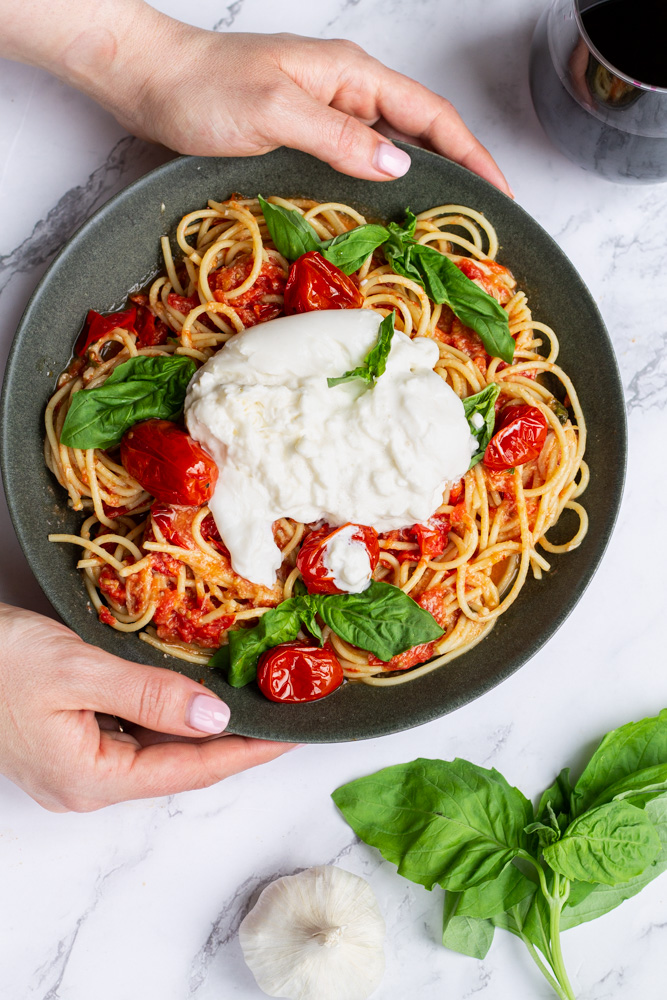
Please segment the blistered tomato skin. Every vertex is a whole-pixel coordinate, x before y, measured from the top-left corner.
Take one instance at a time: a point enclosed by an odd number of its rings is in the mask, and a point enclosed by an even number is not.
[[[257,679],[260,690],[271,701],[283,703],[300,703],[318,700],[330,694],[342,684],[344,677],[342,667],[331,647],[326,645],[322,648],[296,641],[279,645],[266,652],[259,658]]]
[[[363,304],[363,297],[351,278],[316,251],[311,251],[301,256],[291,265],[284,294],[284,311],[286,315],[318,310],[355,309],[361,308]]]
[[[309,593],[328,594],[340,594],[344,592],[335,585],[333,577],[324,562],[327,545],[334,535],[348,524],[333,529],[327,526],[310,533],[301,547],[297,557],[297,566]],[[377,532],[371,527],[363,525],[356,525],[356,529],[350,539],[365,545],[368,555],[372,574],[378,565],[380,552]]]
[[[83,357],[91,345],[117,328],[126,329],[133,332],[137,314],[136,308],[132,306],[129,310],[103,315],[93,310],[89,310],[84,327],[75,344],[74,353],[78,356]]]
[[[522,404],[507,407],[501,417],[500,429],[494,434],[486,449],[483,460],[486,467],[493,471],[504,471],[523,464],[538,457],[545,443],[548,431],[548,422],[538,407]]]
[[[122,464],[130,475],[149,493],[158,501],[168,504],[201,506],[209,501],[213,494],[219,471],[210,455],[179,426],[167,420],[153,419],[134,425],[123,437],[120,448]]]

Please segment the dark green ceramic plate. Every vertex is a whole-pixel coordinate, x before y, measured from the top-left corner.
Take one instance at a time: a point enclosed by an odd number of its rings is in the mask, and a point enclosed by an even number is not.
[[[493,687],[532,657],[563,623],[597,570],[619,510],[625,468],[626,430],[622,391],[612,347],[597,308],[576,271],[549,236],[521,208],[480,178],[430,152],[410,148],[414,164],[406,177],[390,183],[372,183],[343,176],[311,157],[284,148],[264,156],[244,159],[180,158],[160,167],[115,197],[79,230],[55,260],[30,301],[17,332],[6,375],[2,405],[2,456],[6,490],[16,531],[35,576],[62,619],[89,642],[134,661],[168,667],[201,677],[232,706],[232,730],[241,734],[304,742],[327,742],[373,737],[412,727],[452,711]],[[588,423],[591,479],[584,501],[590,516],[590,529],[583,545],[573,553],[554,559],[555,571],[541,583],[530,579],[521,595],[482,644],[451,664],[407,685],[384,689],[347,684],[323,701],[305,705],[277,705],[262,698],[254,684],[234,690],[215,672],[166,657],[132,635],[122,635],[100,623],[86,599],[71,546],[49,544],[48,532],[78,532],[81,517],[67,509],[64,492],[42,464],[43,411],[59,372],[67,365],[76,335],[89,308],[105,311],[121,305],[129,289],[141,284],[159,268],[159,237],[174,230],[181,215],[204,204],[209,197],[224,199],[234,192],[300,195],[355,204],[371,216],[400,220],[407,205],[417,212],[442,203],[468,204],[482,211],[496,225],[501,244],[499,259],[510,267],[529,297],[534,316],[556,328],[561,344],[560,361],[575,382]]]

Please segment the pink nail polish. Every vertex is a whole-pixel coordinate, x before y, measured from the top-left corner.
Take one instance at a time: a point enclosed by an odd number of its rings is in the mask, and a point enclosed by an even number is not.
[[[231,713],[229,707],[219,699],[205,694],[195,694],[190,700],[186,712],[186,723],[192,728],[200,732],[211,734],[218,734],[223,732],[228,725]]]
[[[394,146],[384,142],[380,142],[376,147],[373,159],[373,165],[380,171],[390,176],[398,178],[404,175],[410,167],[411,163],[410,156],[405,152]]]

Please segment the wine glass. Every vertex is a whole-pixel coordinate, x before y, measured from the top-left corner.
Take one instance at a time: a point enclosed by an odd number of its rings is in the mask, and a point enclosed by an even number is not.
[[[591,41],[585,25],[586,11],[595,7],[599,10],[608,0],[553,0],[541,16],[535,31],[530,54],[530,85],[533,102],[539,119],[549,138],[572,161],[613,181],[624,183],[653,183],[667,180],[667,88],[634,79],[609,62]],[[613,30],[614,9],[610,3],[607,13]]]

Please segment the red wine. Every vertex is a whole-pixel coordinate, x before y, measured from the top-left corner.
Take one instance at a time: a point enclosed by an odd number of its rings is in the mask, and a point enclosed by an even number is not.
[[[605,59],[624,74],[636,81],[655,86],[667,87],[667,0],[603,0],[582,12],[582,22],[591,41]]]
[[[545,9],[535,30],[530,57],[530,83],[533,102],[540,122],[553,143],[574,162],[611,180],[623,183],[651,183],[667,180],[667,93],[635,86],[617,77],[597,60],[586,37],[575,38],[573,18],[556,18],[553,6]],[[643,17],[649,9],[656,9],[659,21],[664,17],[659,7],[667,9],[667,0],[602,0],[581,13],[594,46],[613,65],[628,76],[655,87],[665,82],[665,56],[658,62],[660,43],[664,45],[665,33],[656,29],[656,22],[647,31]],[[641,33],[634,28],[642,29],[643,48],[633,43]],[[616,18],[621,11],[626,18],[619,28]],[[661,73],[643,68],[661,66]],[[640,59],[639,65],[629,59],[631,55]],[[584,0],[571,0],[572,5],[583,4]],[[601,24],[606,25],[605,31],[595,29]]]

